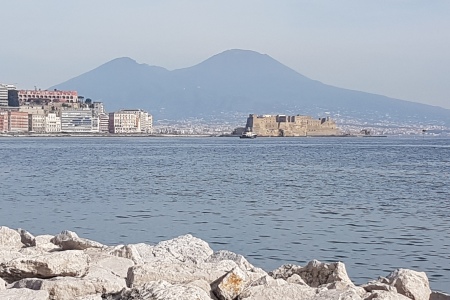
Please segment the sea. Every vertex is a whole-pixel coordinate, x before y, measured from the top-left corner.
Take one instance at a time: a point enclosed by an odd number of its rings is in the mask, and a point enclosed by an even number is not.
[[[141,137],[0,137],[0,225],[28,230],[34,235],[58,233],[63,230],[74,230],[79,236],[110,245],[137,243],[143,242],[153,244],[185,234],[191,234],[208,242],[213,250],[225,249],[243,255],[254,265],[270,271],[284,264],[304,265],[314,259],[324,262],[343,261],[351,279],[358,285],[386,275],[398,268],[406,268],[426,272],[433,290],[450,293],[450,139],[424,136],[374,138],[353,137],[343,138],[267,138],[245,139],[226,137]]]

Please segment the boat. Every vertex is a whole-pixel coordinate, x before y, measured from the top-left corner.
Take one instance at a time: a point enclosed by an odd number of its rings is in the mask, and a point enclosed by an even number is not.
[[[257,137],[258,136],[254,133],[250,131],[247,131],[243,132],[240,136],[240,138],[248,138],[253,139]]]

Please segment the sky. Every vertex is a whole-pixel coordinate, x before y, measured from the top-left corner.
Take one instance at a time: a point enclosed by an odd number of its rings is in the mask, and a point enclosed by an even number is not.
[[[0,83],[15,84],[19,89],[48,88],[93,69],[117,57],[129,57],[139,62],[163,67],[170,70],[193,66],[220,52],[231,49],[253,50],[268,55],[305,76],[334,86],[373,93],[406,100],[439,106],[450,109],[450,0],[421,1],[411,0],[234,0],[134,0],[130,1],[108,0],[20,0],[3,2],[1,6],[0,29]]]

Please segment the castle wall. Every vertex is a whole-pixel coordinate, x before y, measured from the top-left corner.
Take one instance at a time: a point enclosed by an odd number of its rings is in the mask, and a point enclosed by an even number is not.
[[[248,117],[246,126],[248,130],[251,130],[259,136],[273,137],[280,136],[292,137],[303,136],[319,136],[336,135],[338,134],[338,130],[334,121],[328,118],[314,119],[309,116],[303,116],[297,115],[297,116],[275,115],[277,116],[267,115],[259,116],[252,114]]]

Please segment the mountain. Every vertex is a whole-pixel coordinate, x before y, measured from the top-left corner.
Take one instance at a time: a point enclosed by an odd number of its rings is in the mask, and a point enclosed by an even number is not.
[[[388,121],[394,122],[450,125],[450,110],[438,107],[386,97],[379,95],[330,86],[306,77],[266,55],[246,50],[227,50],[191,67],[170,71],[161,67],[140,64],[129,58],[118,58],[108,62],[90,71],[50,88],[64,90],[77,90],[79,94],[97,101],[103,101],[109,112],[122,108],[142,108],[152,113],[155,119],[186,119],[192,117],[210,119],[226,119],[236,115],[245,115],[250,113],[265,114],[308,114],[314,116],[328,114],[363,120],[370,122]]]

